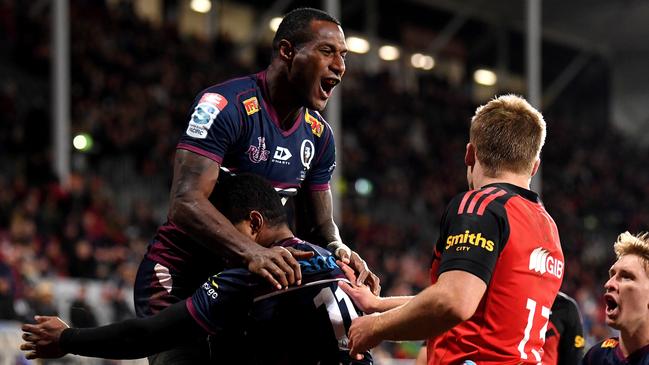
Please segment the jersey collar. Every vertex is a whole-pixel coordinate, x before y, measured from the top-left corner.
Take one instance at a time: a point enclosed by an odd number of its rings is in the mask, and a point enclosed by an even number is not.
[[[508,192],[516,194],[521,196],[526,199],[535,203],[542,203],[540,198],[536,192],[522,188],[518,186],[512,184],[501,182],[497,182],[499,183],[494,183],[488,184],[482,187],[483,189],[487,187],[491,187],[492,186],[501,188]]]
[[[269,92],[267,86],[267,70],[256,73],[257,82],[262,94],[262,100],[263,108],[267,113],[270,119],[280,132],[285,137],[290,135],[298,129],[301,124],[301,121],[304,117],[304,107],[302,107],[300,112],[297,116],[293,123],[292,127],[288,130],[282,130],[277,113],[274,107],[270,102]]]

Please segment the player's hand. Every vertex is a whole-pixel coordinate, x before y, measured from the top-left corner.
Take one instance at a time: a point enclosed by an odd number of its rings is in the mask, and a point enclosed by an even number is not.
[[[290,285],[301,285],[302,276],[299,263],[296,260],[309,258],[314,254],[311,252],[302,251],[292,248],[288,248],[277,246],[266,248],[258,246],[251,255],[248,264],[248,270],[263,277],[278,289],[286,288]]]
[[[369,269],[365,261],[355,252],[351,250],[351,255],[348,260],[348,264],[352,267],[357,275],[356,286],[368,285],[372,293],[377,296],[380,294],[381,287],[379,278],[373,273]],[[345,262],[345,260],[341,257],[341,261]]]
[[[356,277],[352,268],[340,261],[336,262],[341,268],[352,285],[342,281],[338,282],[339,287],[347,294],[350,296],[353,301],[364,313],[369,314],[378,311],[380,298],[371,292],[368,286],[364,285],[356,285]]]
[[[23,324],[22,328],[23,334],[22,339],[27,341],[20,346],[21,351],[27,351],[26,359],[47,358],[58,358],[66,354],[59,346],[60,337],[63,331],[70,327],[58,317],[46,316],[35,316],[36,324]]]
[[[379,317],[376,315],[369,315],[356,318],[353,320],[348,334],[350,351],[350,356],[360,361],[363,357],[363,353],[378,345],[381,341],[381,340],[376,333],[375,327]]]

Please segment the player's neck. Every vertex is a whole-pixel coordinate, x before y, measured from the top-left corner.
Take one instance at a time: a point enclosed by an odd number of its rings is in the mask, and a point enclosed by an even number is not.
[[[278,244],[286,240],[294,237],[294,235],[287,225],[281,225],[277,227],[272,227],[266,228],[263,234],[263,239],[257,241],[262,245],[266,247],[270,247]]]
[[[631,354],[640,349],[648,345],[649,345],[649,328],[645,325],[632,330],[620,330],[620,347],[624,356],[627,357]]]
[[[296,97],[294,88],[289,83],[286,73],[279,67],[272,62],[266,73],[266,96],[270,99],[269,102],[275,110],[280,125],[282,129],[287,130],[291,128],[300,111],[302,106],[298,98]]]
[[[484,177],[477,182],[476,183],[476,189],[480,189],[485,186],[490,184],[497,183],[506,183],[514,185],[530,191],[530,178],[521,177],[520,175],[510,176],[509,177],[509,173],[504,175],[500,175],[496,177]]]

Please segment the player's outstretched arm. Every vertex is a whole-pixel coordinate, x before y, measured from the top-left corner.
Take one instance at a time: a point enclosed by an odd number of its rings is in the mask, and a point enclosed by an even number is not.
[[[327,248],[338,258],[352,267],[357,274],[357,285],[365,284],[369,286],[371,290],[375,295],[379,295],[380,291],[380,280],[375,274],[371,272],[366,263],[359,255],[342,242],[338,228],[333,219],[332,198],[330,189],[322,191],[311,191],[311,203],[315,217],[315,230],[317,235],[320,236],[322,241],[327,243]]]
[[[384,340],[417,340],[435,337],[464,321],[470,318],[475,312],[486,290],[486,283],[476,276],[464,271],[455,270],[442,273],[437,282],[414,297],[406,304],[381,314],[359,317],[353,320],[348,334],[350,341],[350,355],[356,356],[377,345]]]
[[[400,306],[408,302],[413,296],[381,297],[372,293],[367,285],[356,285],[356,277],[353,269],[348,265],[338,260],[337,263],[341,268],[352,285],[342,281],[338,284],[344,292],[350,296],[357,307],[366,314],[369,314],[377,312],[383,312]]]
[[[219,163],[190,151],[179,149],[176,153],[174,165],[174,176],[170,196],[170,207],[169,216],[172,221],[205,247],[218,254],[226,256],[245,265],[250,271],[267,279],[271,284],[279,289],[301,282],[301,274],[300,267],[295,257],[303,259],[301,252],[292,253],[282,249],[274,248],[268,249],[257,244],[239,232],[224,215],[219,212],[209,200],[219,175]]]
[[[104,326],[91,328],[70,328],[57,317],[36,316],[37,324],[26,324],[22,326],[24,342],[19,349],[27,352],[26,357],[30,359],[41,358],[57,358],[69,353],[86,356],[113,359],[131,359],[140,358],[167,350],[200,336],[206,336],[206,332],[194,321],[186,307],[184,300],[171,306],[151,317],[132,319]]]

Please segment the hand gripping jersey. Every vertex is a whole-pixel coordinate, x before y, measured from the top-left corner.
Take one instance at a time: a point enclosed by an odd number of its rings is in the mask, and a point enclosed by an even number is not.
[[[245,172],[260,175],[270,182],[279,193],[291,216],[291,204],[286,204],[286,200],[301,188],[317,191],[328,190],[331,176],[335,167],[335,149],[333,133],[330,127],[317,111],[302,108],[290,129],[285,131],[281,129],[276,113],[267,96],[265,72],[231,80],[209,88],[198,94],[194,102],[186,131],[176,148],[188,150],[218,162],[221,166],[220,179],[230,173]],[[171,303],[189,297],[209,274],[222,270],[224,265],[221,259],[193,240],[170,220],[160,227],[148,249],[146,267],[141,266],[136,287],[136,309],[139,316],[152,314]]]
[[[613,337],[598,343],[591,348],[584,357],[580,364],[585,365],[649,365],[649,345],[646,346],[636,351],[625,358],[619,346],[619,340],[617,337]]]
[[[559,292],[552,306],[551,310],[550,321],[546,333],[546,337],[544,346],[543,365],[575,365],[582,359],[584,350],[585,342],[583,335],[582,321],[577,304],[572,298],[561,292]]]
[[[304,284],[284,290],[276,290],[259,277],[243,269],[232,269],[211,277],[186,303],[188,310],[197,323],[212,335],[212,356],[218,363],[231,364],[314,364],[329,365],[372,364],[372,359],[367,351],[363,360],[353,360],[349,357],[347,332],[352,321],[358,314],[350,299],[338,286],[339,281],[346,280],[343,273],[335,263],[335,259],[327,250],[294,238],[280,244],[316,253],[311,259],[300,261]]]
[[[498,183],[458,195],[448,206],[441,223],[440,238],[436,245],[431,273],[433,284],[439,275],[447,271],[460,270],[468,272],[482,279],[487,285],[487,289],[473,317],[428,342],[428,364],[460,364],[464,362],[481,364],[537,364],[541,362],[544,341],[552,304],[558,292],[564,272],[564,260],[556,226],[535,193],[510,184]]]

